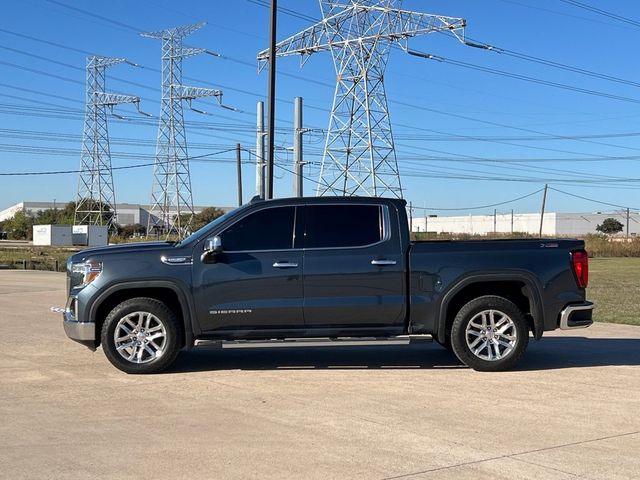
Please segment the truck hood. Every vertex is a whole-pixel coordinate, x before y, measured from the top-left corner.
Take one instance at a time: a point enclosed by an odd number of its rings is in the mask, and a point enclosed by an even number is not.
[[[91,257],[95,257],[113,254],[122,254],[134,252],[170,250],[174,246],[174,242],[159,241],[161,242],[149,242],[133,243],[119,244],[102,247],[94,247],[83,250],[73,255],[71,258],[73,262],[80,262]]]

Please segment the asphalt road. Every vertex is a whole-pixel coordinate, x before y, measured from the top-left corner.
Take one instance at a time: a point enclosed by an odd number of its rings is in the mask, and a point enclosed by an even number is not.
[[[49,312],[49,307],[65,305],[64,274],[26,271],[0,271],[0,479],[130,479],[151,478],[174,479],[281,478],[304,479],[576,479],[640,479],[640,327],[599,323],[586,330],[550,334],[540,342],[533,342],[518,369],[508,373],[478,373],[463,367],[437,344],[407,346],[232,350],[201,349],[182,353],[171,372],[153,376],[128,376],[112,367],[99,350],[94,353],[64,337],[60,316]]]

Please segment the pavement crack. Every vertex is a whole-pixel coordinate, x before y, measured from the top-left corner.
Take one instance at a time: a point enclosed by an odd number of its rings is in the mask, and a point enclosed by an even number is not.
[[[640,431],[629,432],[592,439],[568,443],[535,449],[509,454],[491,457],[479,460],[470,461],[446,466],[438,467],[421,471],[390,477],[386,477],[381,480],[393,480],[413,477],[414,476],[432,473],[465,466],[479,464],[502,459],[510,458],[519,461],[523,461],[514,457],[535,453],[568,447],[581,445],[618,438],[640,434]]]

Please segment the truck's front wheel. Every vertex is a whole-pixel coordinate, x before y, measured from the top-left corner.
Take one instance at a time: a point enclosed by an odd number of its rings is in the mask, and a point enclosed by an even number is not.
[[[109,361],[117,368],[127,373],[134,374],[157,373],[168,367],[175,359],[177,354],[181,347],[181,339],[176,316],[165,304],[157,299],[140,297],[127,300],[119,304],[109,313],[102,327],[101,340],[104,352]]]
[[[502,371],[513,367],[525,351],[529,340],[529,331],[527,323],[522,313],[515,304],[505,298],[497,296],[483,296],[470,301],[460,309],[453,322],[451,334],[451,340],[454,353],[464,363],[475,370],[484,371]]]

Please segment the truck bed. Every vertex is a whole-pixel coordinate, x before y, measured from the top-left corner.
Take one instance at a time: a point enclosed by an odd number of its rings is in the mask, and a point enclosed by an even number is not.
[[[531,313],[535,334],[538,339],[543,331],[552,330],[558,327],[558,317],[562,308],[569,302],[584,302],[585,290],[579,288],[572,268],[570,252],[584,249],[584,241],[572,239],[501,239],[499,240],[429,241],[412,242],[408,252],[409,292],[411,309],[408,329],[412,332],[437,332],[439,323],[450,305],[448,300],[465,288],[473,290],[473,283],[481,281],[488,286],[507,285],[528,299],[533,307]]]

